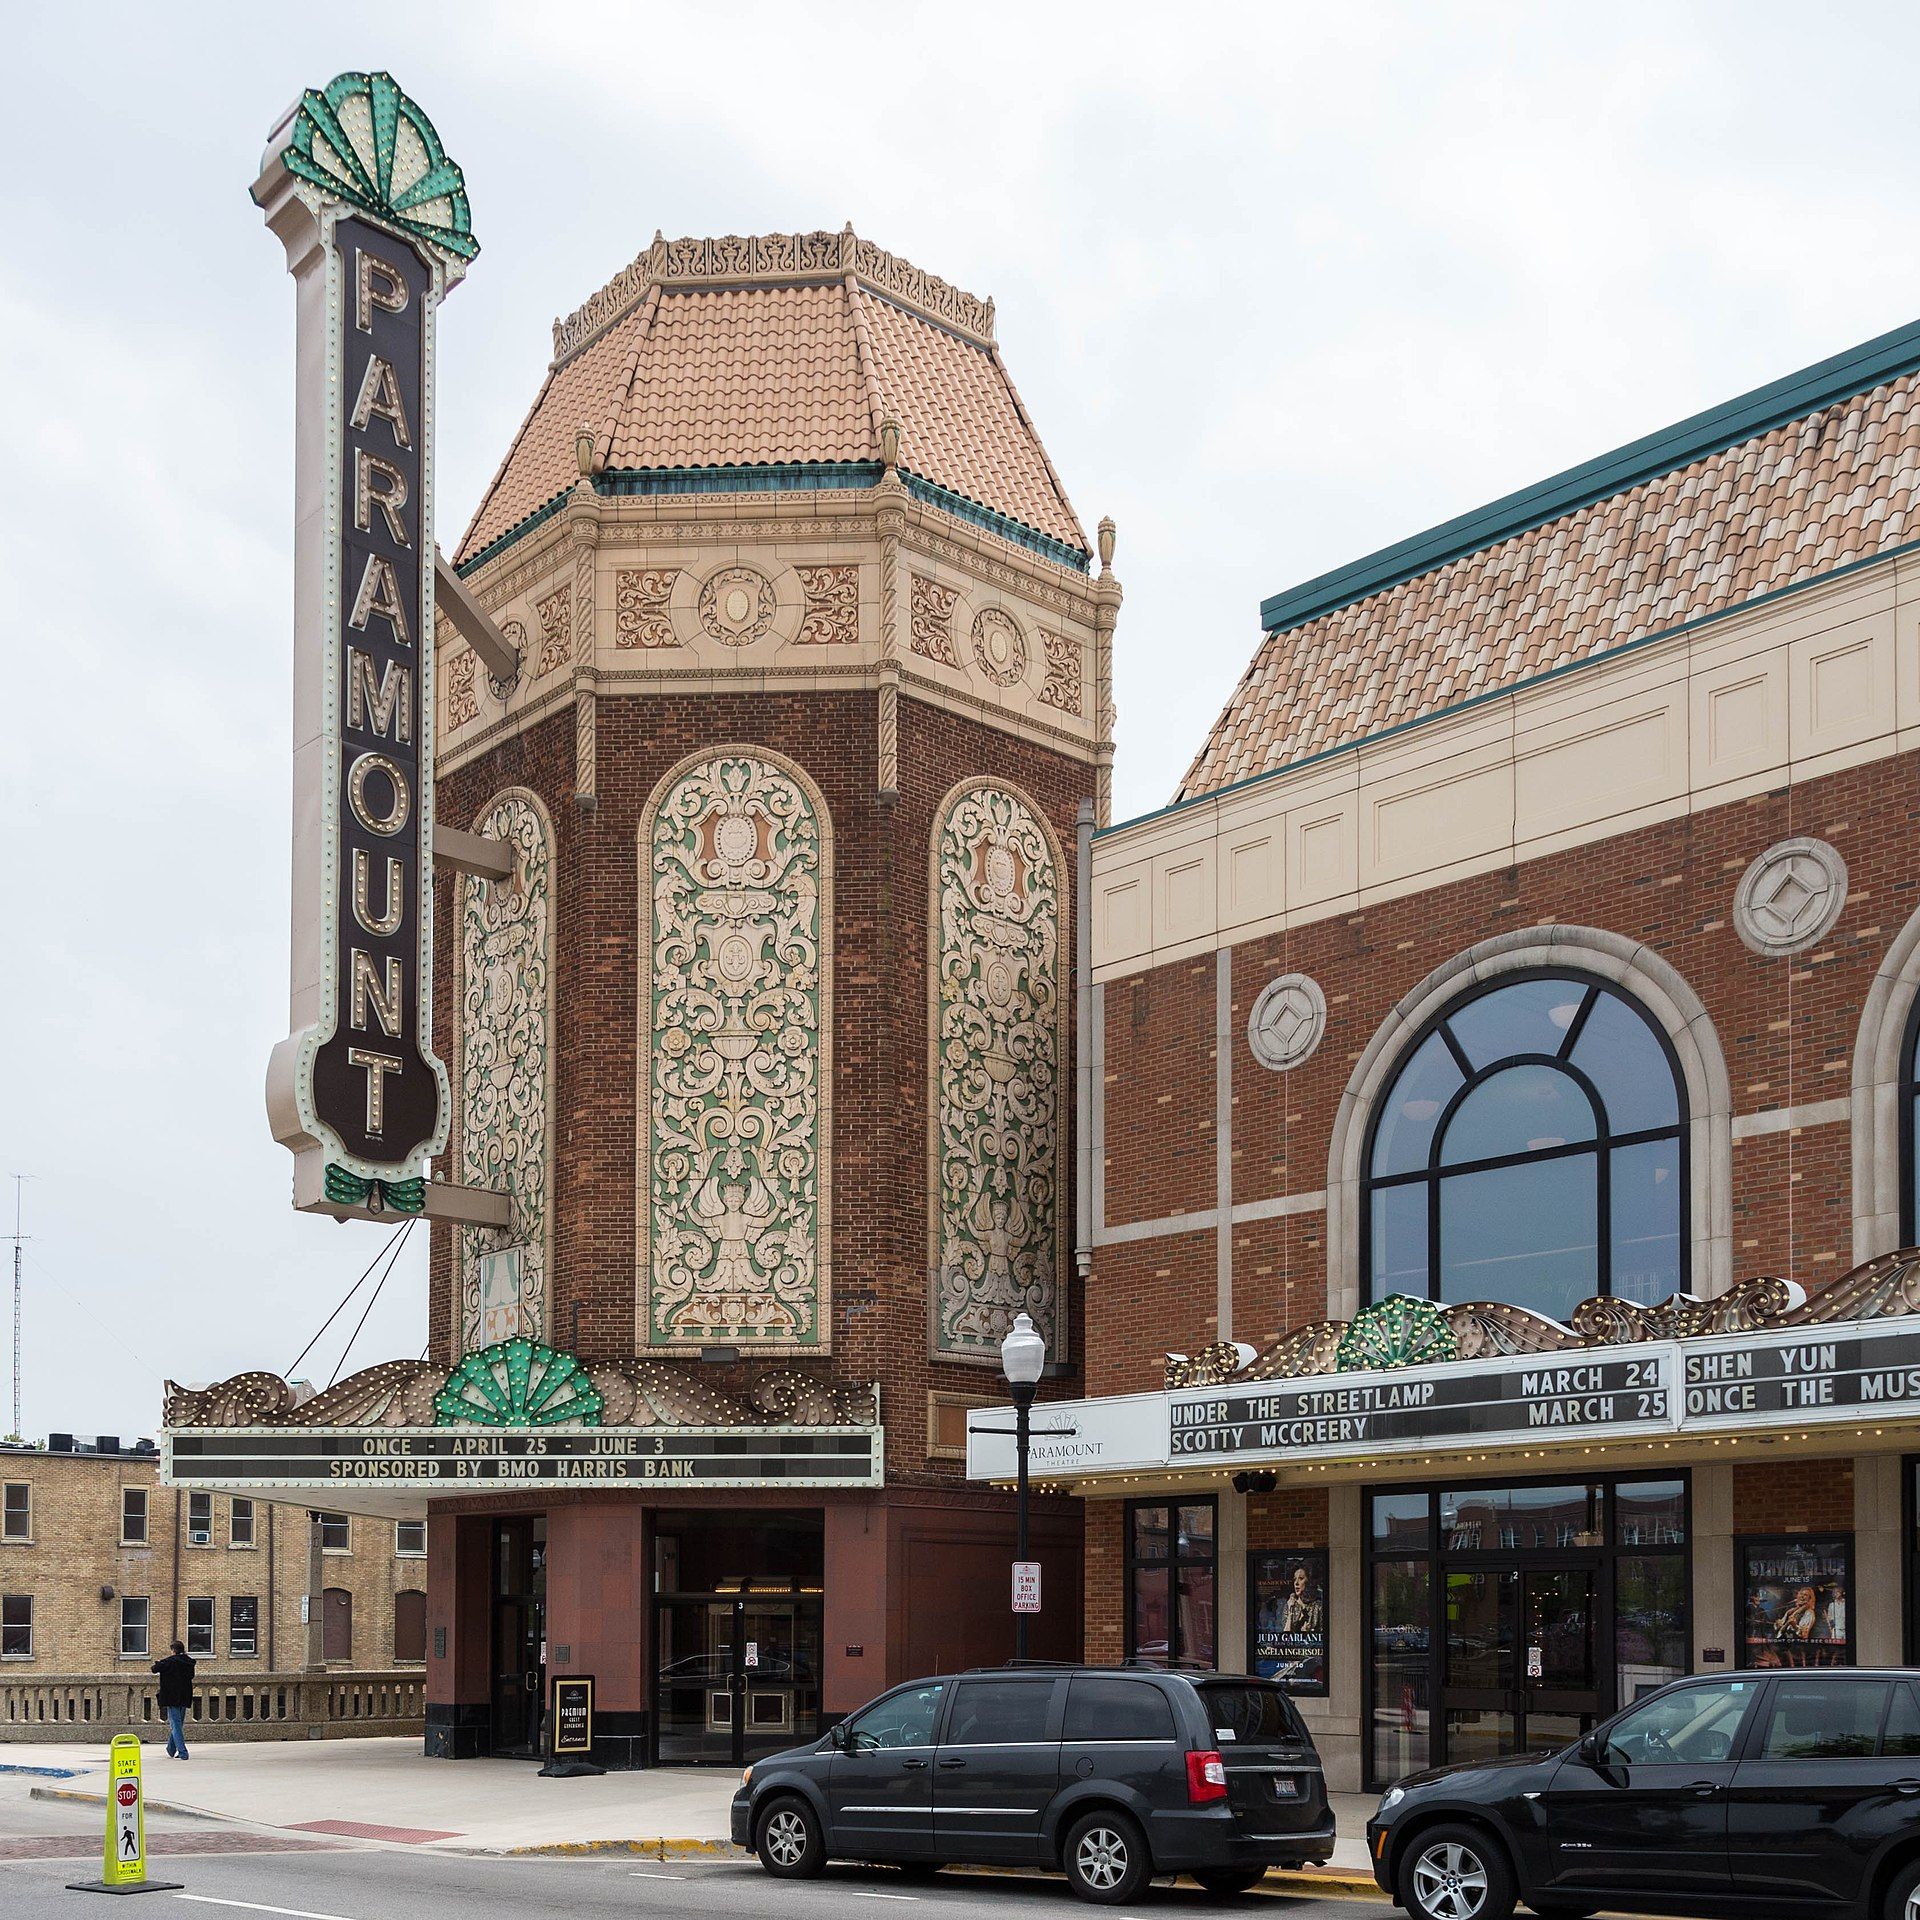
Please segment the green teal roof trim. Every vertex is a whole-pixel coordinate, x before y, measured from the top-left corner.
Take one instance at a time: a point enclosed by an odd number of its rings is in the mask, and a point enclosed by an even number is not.
[[[1268,632],[1292,628],[1608,497],[1671,472],[1821,408],[1848,399],[1920,367],[1920,321],[1889,332],[1304,583],[1261,602],[1261,626]]]
[[[594,478],[595,492],[607,496],[673,495],[795,491],[870,487],[880,482],[885,470],[880,462],[799,462],[753,465],[605,470]],[[912,495],[958,518],[1084,573],[1089,569],[1090,554],[903,469],[901,477]],[[569,494],[562,492],[459,564],[455,570],[463,579],[563,508]]]
[[[1920,552],[1920,540],[1907,542],[1656,632],[1640,635],[1602,652],[1563,663],[1523,679],[1495,687],[1364,736],[1340,742],[1319,751],[1095,830],[1095,839],[1104,838],[1298,772],[1497,700],[1510,697],[1645,648],[1753,611],[1772,602],[1825,586],[1853,573]]]

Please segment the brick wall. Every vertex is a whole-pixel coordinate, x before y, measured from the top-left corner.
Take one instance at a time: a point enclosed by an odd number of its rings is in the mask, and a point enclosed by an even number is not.
[[[1234,1202],[1322,1192],[1335,1111],[1360,1056],[1396,1002],[1446,959],[1490,935],[1558,921],[1593,926],[1644,942],[1676,968],[1706,1005],[1727,1060],[1736,1116],[1845,1096],[1861,1008],[1879,960],[1920,901],[1920,870],[1911,859],[1920,795],[1920,755],[1891,758],[1244,943],[1232,955]],[[1106,986],[1107,1218],[1110,1225],[1214,1206],[1213,958],[1209,954],[1112,981]],[[1733,1277],[1775,1271],[1817,1286],[1851,1265],[1850,1138],[1844,1123],[1738,1141],[1732,1148]],[[1163,1349],[1193,1350],[1215,1336],[1210,1236],[1179,1236],[1100,1249],[1091,1290],[1097,1318],[1116,1321],[1114,1334],[1095,1328],[1089,1389],[1102,1394],[1150,1385]],[[1731,927],[1731,900],[1745,866],[1775,841],[1799,833],[1828,839],[1848,861],[1850,888],[1841,921],[1817,948],[1783,961],[1751,954]],[[1235,1230],[1235,1336],[1260,1341],[1326,1313],[1325,1214],[1317,1209]],[[1289,1075],[1260,1068],[1243,1038],[1252,1003],[1269,979],[1289,969],[1311,974],[1328,997],[1327,1033],[1314,1057]]]
[[[1249,1551],[1281,1551],[1306,1548],[1325,1548],[1328,1543],[1328,1498],[1325,1488],[1297,1488],[1247,1496],[1247,1540]]]
[[[298,1671],[305,1663],[305,1632],[299,1617],[308,1577],[308,1509],[254,1502],[253,1546],[235,1545],[230,1497],[213,1494],[209,1544],[190,1541],[188,1493],[159,1485],[157,1461],[149,1457],[10,1451],[0,1453],[0,1481],[31,1487],[31,1539],[0,1542],[0,1592],[34,1599],[32,1658],[7,1657],[0,1667],[27,1675],[145,1671],[174,1638],[186,1639],[188,1597],[214,1600],[214,1654],[200,1659],[203,1676]],[[426,1560],[398,1554],[393,1520],[354,1515],[348,1552],[323,1554],[322,1586],[344,1588],[353,1600],[352,1668],[393,1667],[394,1594],[426,1587]],[[258,1600],[257,1653],[235,1658],[229,1645],[230,1599],[238,1594]],[[120,1656],[121,1597],[146,1597],[150,1604],[147,1654]],[[122,1491],[124,1487],[145,1489],[147,1496],[146,1544],[122,1542]]]
[[[603,697],[598,704],[598,805],[584,810],[573,801],[573,715],[557,715],[440,782],[440,817],[467,826],[503,786],[524,785],[543,797],[555,825],[557,1075],[552,1339],[590,1359],[633,1355],[636,1323],[635,1204],[646,1086],[636,1070],[637,992],[643,931],[636,844],[646,803],[660,776],[691,752],[731,743],[770,748],[803,766],[822,793],[834,830],[834,878],[831,1361],[796,1363],[843,1380],[882,1382],[890,1477],[952,1485],[964,1469],[926,1459],[926,1390],[996,1391],[997,1369],[928,1361],[927,927],[934,814],[948,790],[963,777],[987,775],[1014,781],[1038,802],[1061,844],[1063,902],[1072,902],[1076,815],[1092,776],[1065,756],[907,698],[900,701],[900,794],[886,803],[875,792],[875,695],[798,694]],[[454,876],[443,874],[437,888],[436,1030],[452,1063]],[[430,1318],[433,1352],[453,1356],[452,1235],[434,1229]],[[1061,1137],[1061,1203],[1071,1246],[1071,1113]],[[1063,927],[1062,990],[1071,994],[1072,939]],[[1077,1356],[1083,1340],[1077,1300],[1069,1321],[1070,1351]],[[1071,1023],[1061,1083],[1072,1086]],[[707,1372],[724,1389],[724,1368]]]
[[[1125,1501],[1089,1499],[1084,1510],[1085,1594],[1085,1659],[1093,1663],[1118,1663],[1124,1656]]]
[[[1739,1534],[1800,1533],[1818,1531],[1852,1532],[1855,1525],[1854,1465],[1850,1459],[1796,1459],[1784,1457],[1737,1464],[1732,1471],[1734,1529]]]

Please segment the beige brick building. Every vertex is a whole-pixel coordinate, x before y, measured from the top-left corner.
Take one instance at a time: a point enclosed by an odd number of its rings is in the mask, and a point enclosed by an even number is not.
[[[141,1674],[179,1638],[198,1661],[201,1681],[238,1680],[324,1665],[330,1672],[424,1668],[426,1645],[424,1526],[364,1515],[310,1515],[306,1508],[161,1487],[153,1444],[54,1435],[50,1446],[0,1448],[0,1682],[50,1676]]]

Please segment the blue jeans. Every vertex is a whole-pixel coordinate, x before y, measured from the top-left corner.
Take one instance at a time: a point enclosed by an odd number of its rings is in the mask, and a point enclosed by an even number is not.
[[[170,1757],[176,1755],[184,1760],[189,1757],[184,1727],[186,1709],[182,1707],[167,1707],[165,1711],[168,1729],[166,1752]]]

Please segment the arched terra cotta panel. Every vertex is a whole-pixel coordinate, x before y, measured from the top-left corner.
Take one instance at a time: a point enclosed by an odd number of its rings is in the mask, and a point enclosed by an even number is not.
[[[762,749],[712,749],[674,768],[657,788],[642,825],[643,985],[640,1002],[642,1072],[647,1085],[638,1196],[640,1343],[657,1349],[725,1344],[757,1349],[825,1351],[830,1343],[831,832],[824,802],[800,768]]]
[[[465,1228],[459,1233],[458,1313],[463,1353],[519,1335],[542,1341],[548,1333],[552,1234],[553,942],[553,833],[546,811],[533,793],[515,787],[495,796],[475,822],[475,831],[509,846],[514,856],[514,879],[505,885],[467,874],[458,883],[460,1051],[459,1076],[461,1181],[510,1193],[513,1219],[505,1228]]]
[[[933,840],[930,1032],[930,1338],[935,1356],[998,1363],[1000,1342],[1018,1311],[1028,1312],[1057,1360],[1065,1343],[1064,1223],[1059,1193],[1064,1037],[1060,968],[1062,915],[1059,853],[1037,808],[1014,788],[989,780],[956,787],[936,815]]]

